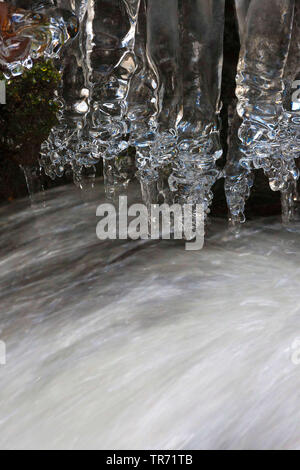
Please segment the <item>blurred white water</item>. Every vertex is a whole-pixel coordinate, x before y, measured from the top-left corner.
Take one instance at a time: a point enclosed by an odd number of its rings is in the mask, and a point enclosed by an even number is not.
[[[170,449],[300,449],[300,364],[295,360],[300,334],[300,230],[288,233],[273,219],[249,223],[238,240],[226,233],[225,221],[213,221],[210,227],[205,249],[198,252],[185,252],[184,243],[166,242],[99,241],[96,237],[96,206],[104,199],[103,189],[85,202],[75,188],[69,187],[47,193],[47,208],[36,210],[35,217],[24,201],[0,207],[0,340],[5,341],[7,349],[6,366],[0,366],[0,449],[29,448]]]

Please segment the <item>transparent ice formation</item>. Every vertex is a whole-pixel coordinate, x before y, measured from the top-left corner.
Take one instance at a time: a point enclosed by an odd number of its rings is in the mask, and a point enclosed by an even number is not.
[[[202,205],[204,214],[208,212],[212,199],[212,193],[211,189],[219,174],[215,161],[223,155],[219,139],[219,127],[218,116],[220,108],[221,77],[222,73],[223,53],[224,1],[216,0],[197,0],[187,2],[179,1],[180,30],[182,85],[182,93],[180,117],[176,123],[177,144],[176,153],[172,161],[172,174],[169,180],[172,190],[176,192],[176,199],[183,203],[193,204],[197,203]]]
[[[251,188],[252,180],[252,169],[263,169],[269,179],[271,190],[282,192],[283,208],[283,220],[288,221],[290,214],[291,189],[298,177],[298,171],[295,164],[294,157],[291,153],[284,151],[285,147],[284,130],[286,121],[283,104],[284,100],[284,75],[287,69],[287,61],[293,28],[295,2],[291,0],[266,0],[262,2],[255,0],[246,1],[238,0],[236,2],[240,25],[241,43],[241,50],[238,68],[236,93],[238,99],[237,112],[241,122],[238,132],[240,143],[233,139],[230,149],[229,162],[227,166],[226,193],[229,207],[233,221],[244,220],[244,204]]]
[[[297,181],[299,176],[298,171],[294,166],[294,161],[300,156],[300,94],[299,92],[300,80],[300,7],[299,2],[296,2],[291,41],[284,77],[284,87],[283,114],[281,122],[281,133],[280,137],[281,141],[282,152],[284,159],[287,163],[287,167],[291,167],[294,171],[284,192],[282,192],[282,209],[284,221],[288,222],[294,218],[294,214],[295,202],[299,202],[299,196],[297,190]]]
[[[75,184],[82,187],[93,182],[96,165],[102,158],[107,197],[113,198],[126,190],[130,180],[136,175],[140,181],[144,200],[148,204],[164,201],[201,205],[203,215],[209,213],[213,195],[212,188],[218,178],[225,174],[225,190],[231,221],[235,227],[245,220],[245,203],[250,194],[256,169],[263,169],[269,180],[271,189],[281,191],[284,223],[292,218],[294,202],[298,199],[296,185],[299,174],[295,161],[299,154],[300,106],[296,86],[300,87],[300,5],[293,0],[235,0],[241,45],[236,86],[237,104],[233,103],[229,113],[228,156],[224,174],[216,162],[222,155],[219,117],[223,56],[224,0],[84,0],[50,0],[38,1],[13,0],[0,3],[1,23],[0,64],[7,74],[16,75],[42,55],[53,58],[61,74],[61,83],[56,93],[56,99],[60,106],[58,122],[41,148],[41,164],[50,177],[62,176],[67,168],[73,171]]]
[[[58,125],[53,128],[47,140],[41,146],[41,163],[46,173],[52,178],[63,175],[66,167],[71,167],[74,174],[74,181],[80,185],[80,175],[82,171],[83,165],[90,166],[95,164],[98,160],[98,155],[96,147],[87,146],[84,137],[84,131],[87,125],[87,120],[90,107],[89,62],[90,45],[91,39],[89,30],[91,19],[88,8],[90,0],[82,0],[76,5],[71,0],[62,2],[73,14],[77,14],[80,22],[79,34],[63,52],[60,59],[57,63],[61,76],[61,83],[57,93],[56,99],[61,108],[58,114]]]
[[[240,140],[238,136],[239,129],[242,122],[236,109],[236,103],[234,103],[229,113],[229,127],[227,163],[225,169],[225,191],[229,212],[230,223],[237,229],[240,223],[245,222],[245,203],[250,194],[254,179],[252,168],[243,166],[242,162],[245,151],[245,147]],[[236,0],[236,10],[238,22],[240,41],[241,45],[243,44],[246,36],[247,15],[249,6],[251,0]]]
[[[75,36],[78,30],[78,20],[70,11],[62,8],[54,8],[56,2],[53,1],[25,2],[21,0],[12,0],[0,3],[0,65],[3,69],[6,77],[9,78],[14,76],[21,75],[24,69],[32,67],[32,61],[42,56],[53,58],[57,57],[62,47],[70,38]]]
[[[89,68],[90,112],[87,125],[83,134],[83,141],[77,159],[85,165],[98,161],[102,157],[104,161],[104,176],[107,186],[107,196],[113,198],[120,188],[125,188],[128,183],[131,167],[126,173],[126,162],[133,160],[126,155],[129,145],[129,138],[127,120],[128,105],[127,101],[131,80],[136,70],[135,45],[140,0],[133,0],[111,1],[105,0],[97,1],[91,0],[88,10],[91,17],[90,27],[91,40],[89,56]]]
[[[91,98],[92,108],[92,125],[90,132],[97,143],[102,157],[108,159],[113,158],[128,148],[126,117],[127,111],[127,98],[131,80],[136,69],[136,63],[134,51],[139,6],[140,0],[102,0],[94,3],[93,35],[93,47],[91,55],[91,65],[92,69],[91,82],[92,94]]]
[[[144,200],[148,203],[156,203],[159,195],[159,184],[163,170],[170,165],[176,153],[177,133],[177,126],[180,116],[182,95],[180,59],[180,32],[178,0],[167,0],[162,4],[157,0],[148,0],[146,13],[147,19],[147,40],[146,45],[148,64],[146,64],[146,76],[149,83],[148,88],[153,94],[149,97],[152,105],[148,113],[146,139],[135,139],[140,142],[137,153],[137,162]]]
[[[150,109],[146,121],[146,139],[141,136],[134,140],[139,143],[137,147],[137,160],[138,174],[142,184],[143,196],[147,203],[156,201],[160,193],[165,201],[172,199],[170,189],[173,193],[173,198],[182,203],[202,203],[207,213],[212,197],[211,188],[218,175],[215,162],[222,154],[219,138],[218,120],[223,50],[224,1],[180,1],[168,0],[162,3],[158,0],[146,1],[147,31],[146,49],[148,62],[145,67],[150,94],[149,101],[155,107]],[[169,175],[169,187],[165,182]]]
[[[136,70],[132,78],[127,101],[128,103],[128,110],[127,115],[129,134],[129,144],[136,149],[136,167],[137,171],[136,175],[140,181],[143,197],[146,203],[156,202],[157,194],[157,182],[158,178],[157,169],[152,158],[151,149],[153,143],[156,137],[157,128],[156,124],[157,106],[157,94],[158,84],[157,71],[151,58],[149,47],[149,38],[151,34],[151,22],[149,9],[152,3],[142,0],[140,6],[138,24],[136,33],[135,48]],[[165,3],[161,5],[164,11]]]

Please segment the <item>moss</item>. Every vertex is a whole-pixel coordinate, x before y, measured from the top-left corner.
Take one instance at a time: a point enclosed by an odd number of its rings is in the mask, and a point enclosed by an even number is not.
[[[51,60],[39,60],[31,69],[26,71],[23,75],[10,80],[6,80],[6,105],[0,105],[0,127],[1,131],[0,144],[0,148],[1,158],[10,159],[15,160],[18,164],[27,165],[33,164],[37,161],[41,144],[48,136],[52,127],[57,123],[57,117],[58,106],[54,99],[54,94],[60,80],[60,75]],[[0,80],[5,78],[0,75]]]

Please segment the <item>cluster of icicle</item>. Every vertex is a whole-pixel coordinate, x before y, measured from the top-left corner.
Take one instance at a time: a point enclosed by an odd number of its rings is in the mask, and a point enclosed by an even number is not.
[[[225,189],[231,222],[236,226],[245,220],[245,203],[251,192],[255,169],[264,169],[273,191],[281,191],[284,222],[293,218],[293,204],[297,196],[295,187],[299,176],[295,161],[299,154],[300,126],[299,105],[293,88],[300,71],[300,0],[235,0],[239,26],[241,46],[237,77],[237,104],[230,121],[229,148],[226,167],[220,171],[216,162],[222,156],[219,121],[223,50],[224,14],[225,0],[51,0],[33,3],[31,13],[18,13],[13,23],[18,38],[30,38],[30,53],[23,59],[9,62],[11,74],[20,73],[20,67],[29,66],[31,59],[43,53],[53,56],[74,32],[77,18],[80,25],[79,32],[61,53],[57,65],[62,76],[61,85],[57,92],[57,100],[60,104],[58,123],[41,149],[41,165],[50,177],[62,176],[66,169],[72,169],[76,183],[82,186],[86,175],[93,178],[96,165],[102,157],[107,195],[113,198],[126,189],[130,179],[136,176],[140,181],[145,202],[149,204],[161,201],[200,204],[204,213],[208,214],[212,199],[212,187],[218,178],[225,176]],[[0,45],[1,61],[10,49],[9,38]],[[22,1],[11,0],[12,6],[21,7]]]
[[[67,166],[73,169],[75,181],[81,184],[83,168],[92,170],[98,159],[103,158],[106,188],[108,196],[113,197],[125,190],[130,179],[136,174],[141,183],[143,196],[147,204],[156,203],[161,196],[167,202],[173,201],[202,204],[203,210],[208,213],[212,197],[211,188],[220,174],[215,162],[222,154],[219,136],[219,121],[224,21],[224,0],[163,0],[87,0],[81,8],[82,13],[80,33],[67,50],[60,63],[63,80],[57,96],[62,103],[59,123],[42,147],[41,160],[47,174],[53,177],[61,175]]]
[[[238,68],[236,93],[238,102],[232,124],[229,142],[229,156],[226,169],[225,190],[233,224],[244,221],[245,202],[250,193],[253,182],[253,170],[262,169],[268,178],[272,191],[281,191],[283,220],[286,224],[293,218],[294,204],[298,196],[296,191],[299,174],[295,161],[299,154],[300,127],[299,104],[294,100],[295,92],[294,88],[300,69],[300,5],[298,0],[236,0],[240,32],[241,48]]]

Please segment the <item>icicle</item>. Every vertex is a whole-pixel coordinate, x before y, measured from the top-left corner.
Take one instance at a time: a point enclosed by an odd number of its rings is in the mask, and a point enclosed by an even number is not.
[[[298,180],[294,180],[293,183],[293,200],[295,204],[299,204],[300,202],[300,195],[298,187]]]
[[[295,212],[294,214],[295,209],[294,198],[294,185],[292,181],[291,181],[287,187],[286,190],[281,192],[282,217],[282,223],[285,225],[289,225],[289,224],[295,217]]]
[[[155,135],[153,141],[150,146],[150,152],[148,156],[151,166],[155,171],[157,181],[159,177],[159,172],[170,165],[176,154],[177,132],[177,126],[181,116],[182,108],[182,74],[180,60],[180,36],[178,0],[167,0],[162,3],[158,0],[148,0],[147,5],[147,51],[149,60],[149,64],[153,72],[155,79],[156,88],[153,95],[155,101],[156,111],[152,118],[152,125],[155,130]]]
[[[241,122],[235,110],[234,115],[229,127],[230,131],[228,139],[228,152],[227,163],[225,169],[225,193],[229,210],[229,218],[230,226],[238,233],[240,224],[245,222],[245,205],[246,201],[250,195],[251,189],[253,185],[253,172],[247,168],[241,166],[240,161],[243,155],[241,151],[241,143],[238,138],[238,130]]]
[[[240,40],[241,44],[243,43],[245,35],[246,35],[246,19],[251,0],[235,0],[236,11],[237,15],[239,30]]]
[[[182,0],[179,2],[180,8],[181,32],[181,62],[183,78],[183,94],[181,118],[177,126],[178,137],[177,152],[172,164],[173,172],[170,178],[170,184],[172,189],[177,192],[176,197],[181,203],[194,204],[201,204],[203,212],[207,214],[212,200],[212,187],[219,175],[215,162],[221,157],[222,153],[219,137],[219,124],[218,120],[222,70],[223,52],[224,0],[196,0],[186,1]]]
[[[73,14],[77,13],[81,22],[80,33],[64,53],[61,60],[58,64],[62,78],[61,85],[57,93],[56,101],[60,106],[58,117],[59,124],[53,128],[47,140],[42,144],[41,151],[41,163],[45,170],[46,174],[52,178],[59,177],[63,175],[66,165],[73,165],[73,161],[78,160],[78,146],[83,145],[82,140],[82,136],[89,110],[89,100],[90,94],[87,81],[87,75],[86,44],[87,12],[88,0],[82,0],[75,5],[71,0],[60,1],[59,5],[63,4],[66,7],[73,8]],[[81,162],[81,166],[85,163],[90,164],[92,160],[88,159],[89,160]]]
[[[253,185],[253,173],[251,167],[241,164],[244,153],[242,150],[242,144],[238,137],[238,133],[241,121],[235,108],[236,104],[235,102],[232,112],[232,116],[229,116],[229,121],[228,150],[227,161],[225,169],[225,191],[229,213],[229,222],[232,229],[237,233],[239,232],[240,224],[245,222],[245,204],[247,199],[250,195],[251,189]],[[250,0],[236,0],[236,7],[238,22],[240,39],[240,43],[243,44],[246,36],[246,21]]]
[[[104,159],[103,166],[104,181],[106,194],[107,198],[113,200],[117,200],[119,195],[126,194],[129,182],[133,179],[136,169],[135,164],[135,160],[134,155],[127,155],[112,159]]]
[[[289,48],[293,21],[294,5],[294,0],[251,0],[248,11],[244,36],[239,61],[237,81],[238,112],[242,122],[239,132],[241,142],[240,151],[244,154],[239,163],[248,171],[252,168],[262,168],[269,179],[271,190],[284,192],[289,191],[291,179],[297,172],[294,160],[284,156],[282,152],[283,90],[283,79]],[[284,209],[292,198],[283,195]],[[284,216],[285,219],[292,211],[288,211]]]
[[[91,53],[91,62],[92,72],[91,76],[92,96],[92,119],[90,132],[91,136],[97,144],[103,158],[108,159],[113,159],[128,148],[128,132],[126,120],[127,108],[127,98],[131,79],[136,69],[136,64],[134,50],[138,15],[140,0],[101,0],[93,3],[94,12],[93,29],[93,49]]]
[[[172,205],[174,202],[174,194],[171,190],[169,184],[170,169],[168,167],[164,167],[159,170],[159,176],[157,184],[158,196],[158,202],[166,203],[167,204]]]
[[[150,57],[148,43],[151,27],[147,25],[147,17],[149,17],[149,13],[147,9],[151,3],[143,0],[140,7],[135,47],[136,66],[136,71],[132,78],[128,96],[128,108],[127,115],[130,139],[130,145],[136,147],[136,158],[137,176],[140,182],[142,194],[144,200],[147,205],[157,202],[157,183],[158,177],[157,170],[152,159],[151,150],[157,131],[156,119],[157,111],[157,93],[158,83],[156,69]]]
[[[77,172],[75,168],[73,168],[73,176],[75,185],[80,188],[83,192],[84,193],[90,193],[95,187],[96,173],[96,169],[95,165],[90,167],[85,167],[77,168]]]
[[[36,207],[45,205],[45,194],[42,178],[41,168],[38,166],[20,166],[20,167],[23,171],[27,186],[27,188],[31,203],[32,207],[36,208]]]
[[[282,207],[283,221],[285,224],[292,221],[295,217],[295,212],[296,204],[299,200],[297,186],[297,182],[299,178],[299,171],[296,167],[295,163],[295,159],[299,157],[300,153],[300,118],[299,114],[300,106],[298,99],[299,93],[295,87],[294,89],[294,84],[299,85],[300,71],[300,5],[296,1],[291,43],[284,76],[284,82],[285,86],[284,95],[284,105],[283,114],[281,122],[281,126],[280,139],[283,157],[287,170],[291,170],[287,178],[288,182],[282,196]]]

